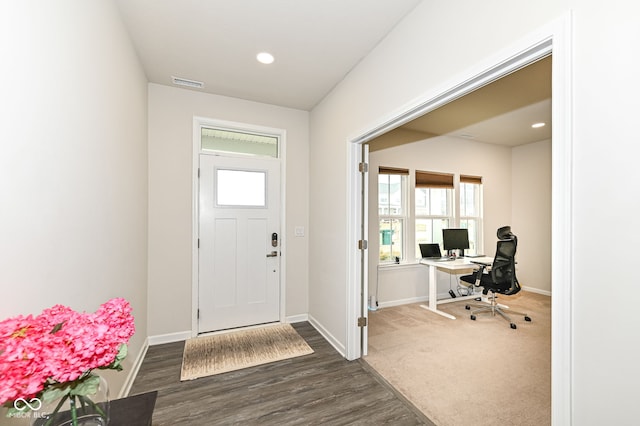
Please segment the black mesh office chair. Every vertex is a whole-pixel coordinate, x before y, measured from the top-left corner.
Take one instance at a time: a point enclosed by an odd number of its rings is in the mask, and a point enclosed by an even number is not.
[[[467,305],[465,308],[469,310],[473,307],[478,308],[472,312],[470,318],[476,321],[476,315],[480,313],[490,313],[494,316],[498,314],[504,318],[509,322],[512,329],[517,328],[505,311],[506,310],[515,315],[522,315],[526,321],[531,321],[531,318],[525,313],[513,311],[497,303],[497,293],[507,295],[512,295],[518,293],[521,289],[516,277],[515,266],[515,257],[517,245],[517,238],[511,231],[511,226],[505,226],[497,229],[497,235],[498,239],[495,257],[491,265],[482,263],[476,262],[480,267],[474,274],[463,276],[459,279],[476,286],[482,286],[484,295],[490,294],[489,296],[490,304],[483,304]],[[492,267],[487,273],[484,269],[490,266]]]

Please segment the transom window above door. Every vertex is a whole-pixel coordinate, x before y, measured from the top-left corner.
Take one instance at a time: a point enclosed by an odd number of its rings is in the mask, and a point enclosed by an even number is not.
[[[278,158],[279,140],[278,136],[269,135],[208,127],[201,127],[201,151],[248,154],[252,155]]]

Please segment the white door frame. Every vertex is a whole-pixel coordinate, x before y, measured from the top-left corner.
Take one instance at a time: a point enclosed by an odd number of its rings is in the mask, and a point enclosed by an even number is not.
[[[552,424],[572,424],[572,349],[573,237],[572,233],[573,201],[573,145],[572,40],[571,36],[572,18],[570,12],[555,21],[528,36],[491,58],[459,75],[440,88],[423,94],[410,104],[383,117],[349,140],[349,182],[347,200],[355,200],[358,196],[358,164],[361,153],[360,145],[501,77],[551,53],[553,54],[552,71],[552,293],[552,387]],[[348,265],[347,348],[347,359],[355,359],[361,356],[357,321],[360,304],[360,256],[355,243],[361,225],[358,203],[351,201],[347,238]]]
[[[286,260],[287,256],[286,243],[287,239],[286,232],[286,167],[284,167],[286,150],[286,130],[230,121],[220,120],[203,117],[193,116],[193,145],[192,168],[192,277],[192,317],[191,336],[195,338],[198,334],[198,314],[199,258],[198,253],[199,223],[199,180],[198,175],[200,150],[200,130],[202,126],[222,128],[228,130],[271,135],[279,137],[278,156],[280,163],[280,278],[279,322],[285,322],[286,316],[286,296],[285,292],[286,286]]]

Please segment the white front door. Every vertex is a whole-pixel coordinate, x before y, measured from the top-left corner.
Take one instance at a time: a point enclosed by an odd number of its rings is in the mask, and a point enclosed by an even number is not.
[[[280,321],[280,162],[277,158],[233,157],[200,154],[199,206],[199,234],[198,333]]]

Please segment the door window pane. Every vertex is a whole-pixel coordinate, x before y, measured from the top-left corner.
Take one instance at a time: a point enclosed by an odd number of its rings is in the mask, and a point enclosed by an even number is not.
[[[266,173],[261,171],[251,171],[237,170],[217,169],[216,174],[216,202],[217,206],[234,206],[257,207],[266,207]]]

